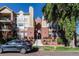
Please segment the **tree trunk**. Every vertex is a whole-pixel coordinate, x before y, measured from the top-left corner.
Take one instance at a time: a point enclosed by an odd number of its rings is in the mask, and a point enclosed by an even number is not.
[[[56,50],[57,46],[57,37],[55,40],[54,50]]]
[[[70,47],[75,48],[75,43],[74,36],[72,41],[71,39],[70,46]]]

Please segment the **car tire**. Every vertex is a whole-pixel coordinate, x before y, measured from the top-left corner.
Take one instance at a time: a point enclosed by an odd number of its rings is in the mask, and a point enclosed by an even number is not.
[[[20,51],[21,54],[25,54],[26,53],[26,49],[22,48]]]
[[[3,52],[1,48],[0,49],[0,54]]]
[[[31,48],[28,48],[27,50],[28,52],[31,51]]]

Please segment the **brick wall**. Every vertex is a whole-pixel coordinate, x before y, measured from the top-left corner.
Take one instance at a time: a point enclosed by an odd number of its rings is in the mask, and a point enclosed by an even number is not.
[[[29,27],[27,31],[28,35],[27,33],[27,37],[33,37],[34,39],[34,28],[33,27]]]
[[[41,30],[41,34],[42,38],[47,37],[48,37],[48,28],[46,27],[42,27]]]

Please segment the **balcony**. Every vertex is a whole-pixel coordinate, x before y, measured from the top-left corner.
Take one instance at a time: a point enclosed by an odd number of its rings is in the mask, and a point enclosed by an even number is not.
[[[2,26],[4,27],[1,27],[0,31],[11,31],[11,29],[10,29],[6,26]]]
[[[0,29],[0,31],[12,31],[9,29]]]
[[[1,17],[0,22],[10,22],[12,21],[8,19],[10,18],[2,18]]]

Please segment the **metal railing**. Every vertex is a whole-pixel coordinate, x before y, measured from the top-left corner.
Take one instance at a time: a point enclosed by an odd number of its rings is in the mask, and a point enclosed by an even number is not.
[[[8,18],[2,18],[1,17],[0,22],[10,22],[12,21]]]
[[[1,27],[0,31],[10,31],[10,28],[7,26],[5,25]]]

